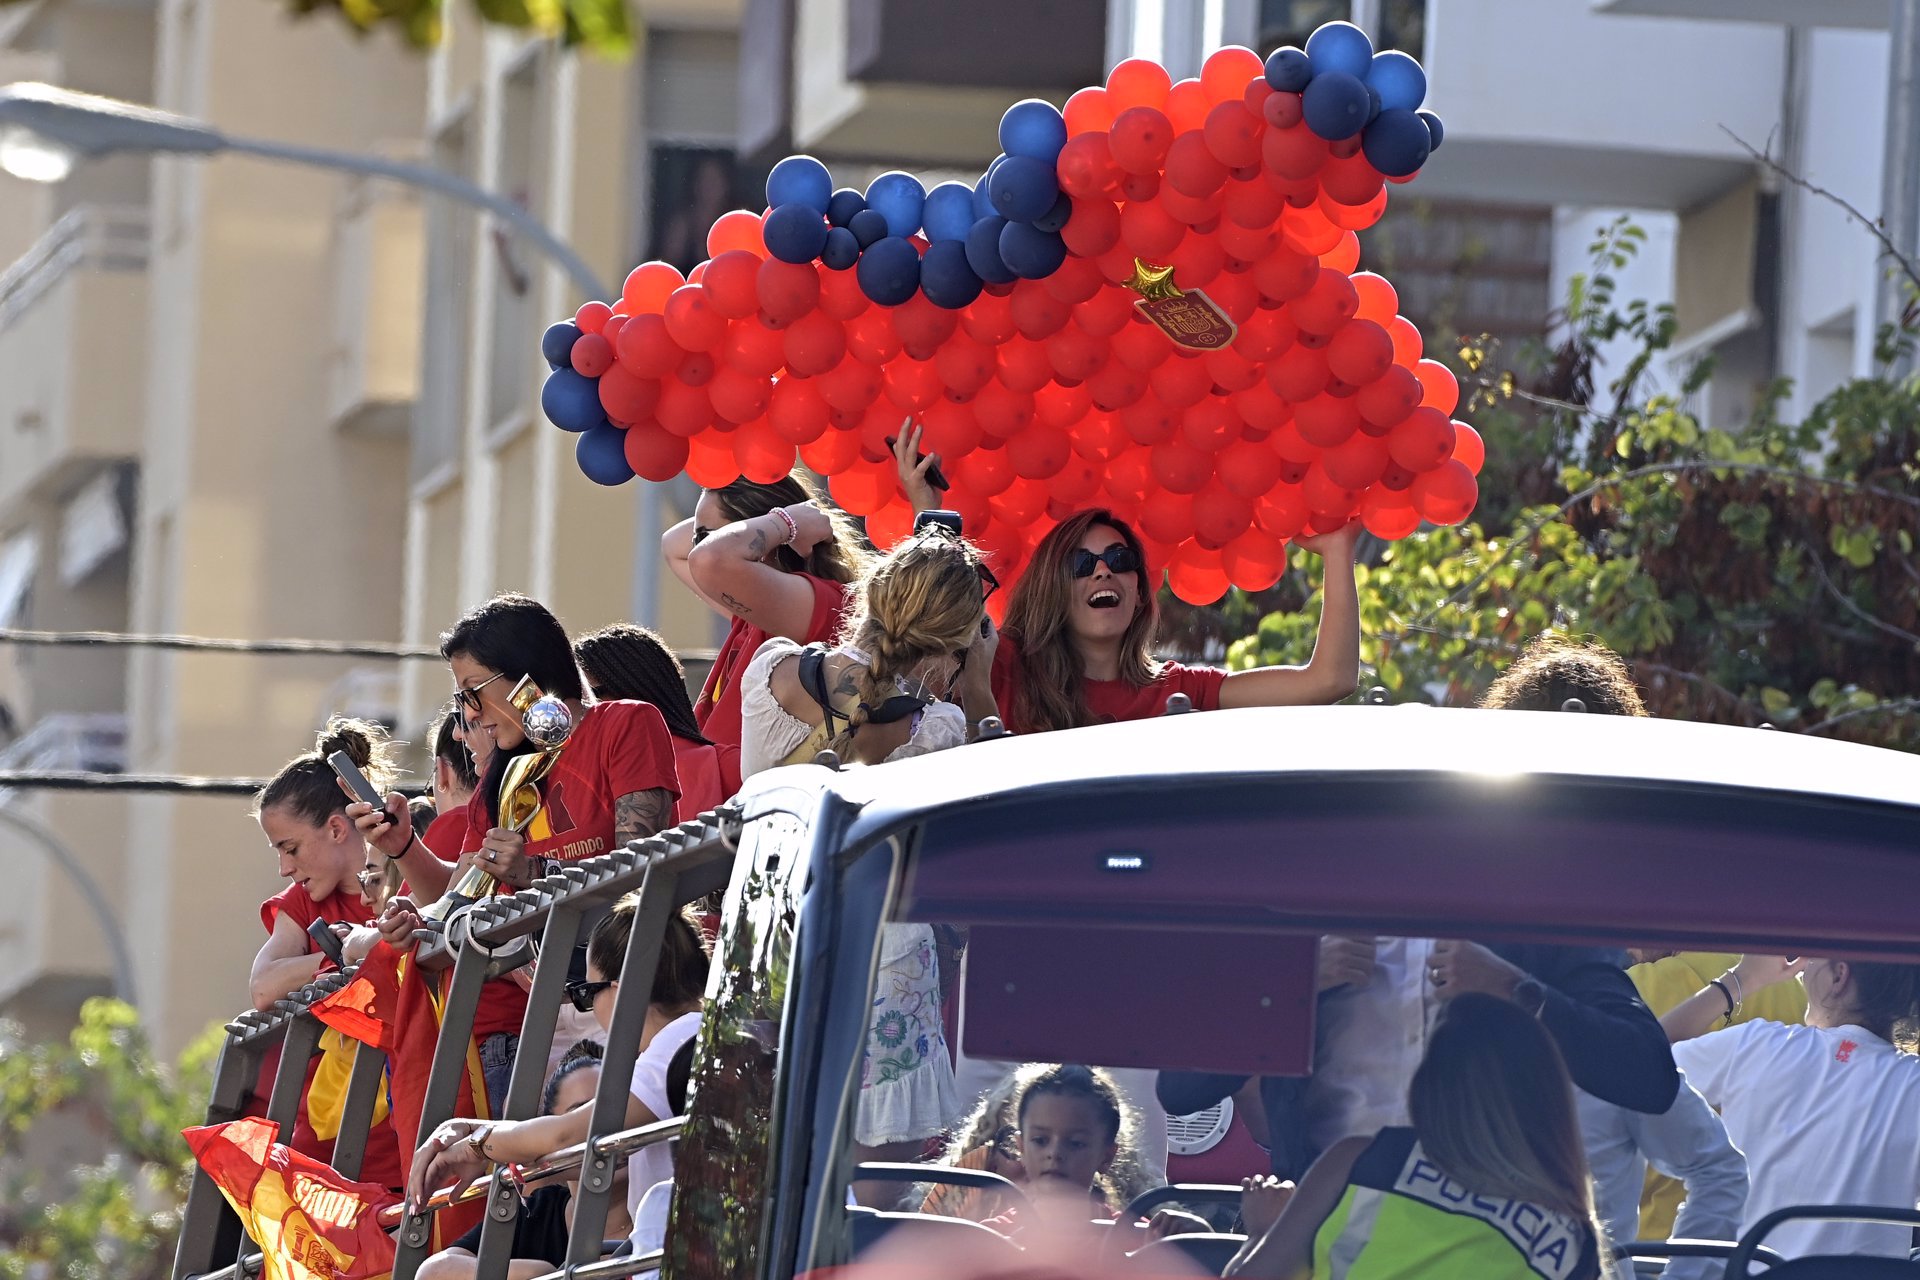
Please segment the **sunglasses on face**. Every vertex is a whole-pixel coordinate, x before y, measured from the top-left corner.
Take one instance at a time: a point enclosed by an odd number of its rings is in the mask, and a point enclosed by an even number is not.
[[[581,979],[567,982],[565,988],[566,996],[574,1008],[580,1013],[591,1013],[599,994],[614,985],[613,981],[593,981]]]
[[[502,678],[505,673],[501,672],[470,688],[460,688],[456,690],[456,695],[460,703],[471,713],[475,715],[479,714],[483,709],[480,691],[495,681]]]
[[[1110,571],[1117,575],[1136,572],[1141,568],[1139,557],[1131,548],[1123,544],[1118,544],[1098,553],[1082,548],[1075,549],[1067,559],[1071,576],[1076,579],[1086,578],[1094,574],[1097,564],[1104,562]]]

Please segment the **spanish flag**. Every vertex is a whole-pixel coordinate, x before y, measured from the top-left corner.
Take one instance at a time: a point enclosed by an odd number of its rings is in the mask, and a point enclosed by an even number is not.
[[[329,1167],[275,1141],[276,1127],[267,1120],[248,1118],[223,1124],[185,1129],[183,1134],[203,1170],[213,1179],[264,1253],[264,1280],[370,1280],[390,1274],[395,1260],[394,1241],[378,1226],[378,1212],[399,1198],[385,1187],[347,1180]]]

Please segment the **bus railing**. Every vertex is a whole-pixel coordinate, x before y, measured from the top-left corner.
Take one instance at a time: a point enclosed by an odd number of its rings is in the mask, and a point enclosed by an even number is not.
[[[415,954],[420,968],[446,974],[441,1021],[417,1132],[427,1135],[453,1115],[483,984],[527,965],[538,954],[566,958],[585,937],[590,921],[629,891],[640,895],[611,1017],[587,1142],[578,1147],[578,1180],[566,1272],[581,1277],[630,1275],[651,1267],[588,1273],[588,1264],[601,1265],[602,1234],[617,1173],[631,1150],[672,1137],[667,1124],[624,1129],[627,1098],[664,932],[672,913],[726,886],[740,835],[740,809],[730,804],[621,849],[561,867],[527,889],[482,901],[452,916],[443,930],[423,939]],[[282,1052],[266,1109],[283,1142],[290,1140],[309,1064],[324,1028],[310,1006],[346,985],[354,970],[326,975],[263,1011],[249,1011],[232,1020],[216,1069],[205,1122],[217,1124],[243,1116],[265,1057],[277,1044]],[[196,1168],[183,1217],[172,1280],[229,1280],[258,1272],[245,1269],[258,1250],[210,1178]],[[524,1022],[501,1118],[524,1119],[537,1113],[568,973],[566,962],[534,966]],[[382,1052],[358,1045],[331,1163],[343,1176],[358,1177],[385,1062]],[[521,1202],[512,1171],[498,1167],[483,1185],[487,1206],[478,1254],[477,1280],[504,1280]],[[442,1206],[399,1216],[394,1280],[411,1280],[429,1251],[433,1216]],[[608,1262],[631,1266],[640,1260],[619,1257]]]

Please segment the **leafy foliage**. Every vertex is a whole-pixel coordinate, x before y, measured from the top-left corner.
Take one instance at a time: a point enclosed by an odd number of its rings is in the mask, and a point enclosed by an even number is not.
[[[1670,308],[1616,300],[1614,275],[1635,253],[1641,233],[1622,218],[1593,243],[1593,270],[1571,281],[1561,345],[1502,363],[1484,343],[1463,342],[1457,363],[1489,450],[1478,522],[1369,547],[1360,571],[1364,682],[1384,686],[1394,698],[1470,703],[1530,636],[1550,628],[1594,635],[1630,659],[1654,715],[1801,730],[1920,751],[1920,623],[1920,379],[1857,378],[1832,391],[1797,424],[1781,421],[1788,385],[1770,386],[1746,424],[1704,426],[1686,407],[1710,370],[1688,369],[1674,395],[1648,391],[1649,371],[1667,356],[1676,331]],[[1227,654],[1233,668],[1307,660],[1319,609],[1290,576],[1276,597],[1233,602],[1216,616],[1242,625]],[[1598,346],[1623,336],[1632,339],[1633,357],[1604,389],[1593,386]],[[1883,333],[1880,356],[1888,362],[1911,334]]]
[[[212,1061],[225,1035],[214,1027],[187,1050],[177,1071],[155,1063],[131,1005],[98,997],[86,1002],[68,1043],[25,1045],[16,1025],[0,1023],[0,1209],[0,1279],[25,1280],[57,1275],[66,1280],[161,1280],[169,1273],[192,1160],[179,1130],[203,1121]],[[38,1123],[58,1113],[86,1124],[106,1148],[104,1160],[52,1176],[26,1169],[20,1155]]]
[[[601,54],[621,56],[631,52],[633,41],[625,0],[471,0],[476,13],[486,23],[559,38],[565,46],[583,45]],[[284,0],[296,15],[333,12],[362,34],[384,28],[396,28],[410,44],[420,49],[435,46],[443,36],[445,0]]]

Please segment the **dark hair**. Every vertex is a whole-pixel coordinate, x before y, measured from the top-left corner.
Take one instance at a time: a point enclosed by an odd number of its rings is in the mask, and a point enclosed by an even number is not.
[[[1570,1078],[1554,1040],[1539,1021],[1510,1000],[1469,992],[1445,1004],[1408,1090],[1410,1119],[1425,1152],[1442,1170],[1473,1192],[1533,1203],[1595,1228],[1590,1182]]]
[[[512,678],[529,677],[547,694],[564,699],[579,700],[585,691],[570,641],[562,624],[544,605],[521,594],[501,594],[465,614],[440,639],[440,653],[447,660],[461,654],[488,668]]]
[[[458,735],[463,729],[463,718],[457,701],[448,707],[438,719],[437,728],[432,730],[435,758],[446,762],[452,770],[459,786],[468,791],[476,789],[479,781],[472,754]]]
[[[649,703],[659,710],[670,733],[677,738],[703,744],[711,743],[699,730],[685,681],[685,672],[677,656],[656,632],[636,624],[624,623],[608,626],[582,637],[575,645],[576,657],[597,700],[633,700]]]
[[[710,961],[700,929],[685,907],[669,916],[665,928],[649,1003],[672,1008],[699,1000],[705,992]],[[637,891],[624,895],[592,930],[588,944],[588,958],[605,980],[616,980],[620,974],[628,947],[639,895]]]
[[[1545,711],[1562,711],[1568,701],[1577,699],[1589,713],[1643,717],[1648,714],[1625,662],[1604,643],[1580,641],[1551,632],[1536,636],[1479,701],[1482,708]]]
[[[1022,1124],[1031,1101],[1036,1097],[1050,1095],[1081,1099],[1092,1105],[1100,1116],[1106,1142],[1117,1142],[1125,1113],[1117,1088],[1105,1073],[1084,1065],[1067,1064],[1050,1068],[1027,1081],[1016,1102],[1015,1117]]]
[[[431,797],[419,796],[409,800],[409,811],[410,821],[416,836],[423,836],[439,814]]]
[[[351,803],[327,759],[334,751],[343,751],[383,796],[391,788],[397,776],[385,730],[374,723],[334,716],[317,736],[314,749],[289,761],[256,795],[253,811],[255,818],[268,808],[283,807],[311,825],[318,826]]]
[[[1019,650],[1025,676],[1015,694],[1013,707],[1001,707],[1003,715],[1012,712],[1012,722],[1034,733],[1093,724],[1085,690],[1085,668],[1069,628],[1074,583],[1068,563],[1090,528],[1103,525],[1113,528],[1141,565],[1135,575],[1139,590],[1138,610],[1120,639],[1119,678],[1134,688],[1145,688],[1159,673],[1162,665],[1151,656],[1158,618],[1152,576],[1143,542],[1131,526],[1103,508],[1074,513],[1050,530],[1038,543],[1024,571],[1011,589],[1003,633]]]
[[[684,1114],[688,1098],[693,1062],[698,1035],[687,1039],[675,1053],[669,1062],[665,1078],[666,1098],[675,1116]]]
[[[1856,991],[1847,1014],[1859,1025],[1889,1040],[1912,1040],[1920,1018],[1920,966],[1883,962],[1846,961]]]
[[[729,521],[735,523],[769,514],[772,510],[812,501],[828,516],[834,536],[819,542],[804,560],[790,546],[777,548],[774,563],[784,572],[804,572],[819,578],[848,585],[857,579],[868,555],[848,518],[824,497],[799,470],[768,485],[741,478],[711,492]]]
[[[598,1067],[604,1058],[604,1046],[596,1041],[584,1039],[575,1043],[565,1054],[555,1068],[547,1081],[543,1092],[541,1114],[552,1114],[563,1082],[574,1072],[589,1067]]]

